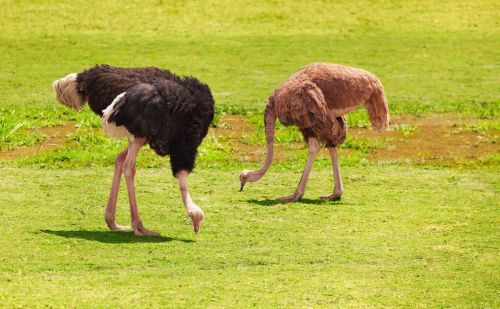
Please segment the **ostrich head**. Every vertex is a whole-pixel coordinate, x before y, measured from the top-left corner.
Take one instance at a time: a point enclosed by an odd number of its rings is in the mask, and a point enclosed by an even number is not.
[[[244,190],[243,189],[246,183],[249,182],[255,182],[262,178],[265,173],[265,171],[258,170],[258,171],[243,170],[240,174],[239,179],[240,177],[240,182],[241,186],[240,188],[240,192]]]
[[[84,99],[77,89],[77,73],[71,73],[65,77],[55,81],[51,84],[53,88],[56,93],[56,97],[59,102],[64,105],[72,109],[79,111],[82,109],[84,103]]]
[[[243,189],[245,185],[249,178],[249,174],[250,172],[249,170],[245,170],[241,172],[239,177],[240,179],[241,188],[240,186],[240,192],[244,190]]]
[[[193,226],[195,233],[198,233],[200,227],[200,223],[204,218],[204,212],[197,206],[193,204],[188,212],[188,216],[191,218]]]

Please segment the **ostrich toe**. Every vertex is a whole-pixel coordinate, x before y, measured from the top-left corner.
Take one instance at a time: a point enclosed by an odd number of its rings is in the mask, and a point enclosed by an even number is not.
[[[133,229],[129,226],[125,226],[117,225],[115,221],[114,215],[108,215],[106,212],[105,217],[105,221],[108,227],[111,231],[130,231]]]
[[[292,202],[296,202],[302,198],[303,194],[301,194],[296,192],[292,194],[291,195],[278,198],[277,201],[285,203]]]
[[[320,197],[322,200],[329,201],[337,201],[341,200],[341,196],[342,194],[337,193],[333,193],[329,195],[324,195]]]
[[[129,226],[123,226],[115,224],[108,224],[109,229],[112,231],[130,231],[133,229]]]
[[[135,236],[150,236],[157,237],[161,236],[160,233],[148,229],[143,226],[142,222],[140,222],[136,224],[132,224]]]

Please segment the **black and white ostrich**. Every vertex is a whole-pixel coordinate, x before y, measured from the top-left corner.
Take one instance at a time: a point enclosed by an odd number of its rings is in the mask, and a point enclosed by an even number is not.
[[[204,213],[191,199],[187,186],[187,176],[193,170],[198,147],[207,133],[214,114],[214,101],[209,87],[193,77],[180,77],[168,71],[153,67],[139,68],[120,68],[107,65],[99,65],[79,73],[73,73],[52,83],[59,103],[76,110],[81,110],[86,101],[94,113],[101,116],[103,128],[106,134],[114,138],[128,138],[128,147],[116,156],[114,176],[105,214],[105,220],[110,230],[128,230],[129,227],[117,225],[115,221],[117,197],[122,173],[125,177],[130,205],[132,228],[137,236],[159,236],[159,233],[146,229],[141,222],[137,206],[134,182],[136,157],[140,148],[147,143],[160,156],[170,155],[172,173],[178,180],[182,198],[188,215],[191,219],[195,232],[198,232]]]

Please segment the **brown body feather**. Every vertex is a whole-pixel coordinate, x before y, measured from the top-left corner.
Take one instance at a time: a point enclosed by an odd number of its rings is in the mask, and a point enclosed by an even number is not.
[[[272,94],[268,104],[283,125],[295,125],[300,129],[306,140],[310,137],[315,137],[330,147],[335,147],[344,141],[346,134],[346,125],[345,114],[359,107],[364,107],[368,109],[370,119],[374,128],[379,129],[387,128],[389,121],[389,116],[387,102],[384,95],[382,84],[376,76],[367,71],[335,64],[323,63],[314,63],[303,68],[280,85]]]

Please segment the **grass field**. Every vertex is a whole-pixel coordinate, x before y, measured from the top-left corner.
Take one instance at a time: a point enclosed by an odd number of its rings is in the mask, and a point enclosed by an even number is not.
[[[314,61],[326,61],[363,67],[377,74],[384,83],[393,111],[407,112],[430,111],[455,111],[476,112],[498,110],[500,93],[498,60],[499,6],[495,1],[455,1],[448,3],[437,1],[407,1],[404,5],[395,0],[373,4],[365,0],[352,3],[286,1],[240,2],[236,5],[232,1],[198,2],[180,1],[175,5],[168,5],[160,1],[130,3],[124,7],[118,2],[61,1],[52,5],[42,5],[38,2],[1,1],[0,21],[1,83],[0,97],[4,106],[53,107],[53,94],[47,86],[55,79],[70,72],[81,70],[97,63],[111,63],[124,66],[139,66],[154,65],[170,68],[176,72],[195,75],[213,86],[218,104],[262,109],[267,96],[278,84],[301,66]]]
[[[152,1],[0,1],[0,219],[4,225],[0,237],[0,308],[72,307],[288,307],[396,307],[499,308],[500,282],[500,202],[500,114],[500,5],[495,1]],[[57,105],[50,85],[53,80],[99,63],[127,66],[160,66],[181,74],[193,74],[210,85],[216,100],[217,115],[212,130],[200,148],[197,168],[190,179],[194,201],[204,209],[207,216],[199,234],[195,235],[183,210],[177,186],[170,174],[168,159],[156,157],[148,148],[140,154],[137,182],[139,205],[145,225],[161,232],[162,238],[137,238],[131,233],[110,233],[104,228],[103,211],[111,179],[114,156],[126,145],[123,141],[111,141],[101,132],[99,119],[86,108],[78,114]],[[349,114],[350,132],[339,152],[346,191],[341,202],[321,202],[318,197],[333,190],[328,154],[319,155],[305,197],[297,204],[276,204],[274,198],[293,192],[307,156],[298,131],[278,126],[276,163],[263,180],[237,193],[239,170],[258,166],[264,156],[262,110],[271,91],[299,67],[319,60],[366,68],[379,76],[385,87],[392,115],[392,131],[377,135],[369,129],[365,111]],[[119,223],[127,224],[129,220],[126,192],[121,191],[118,214]]]
[[[258,185],[250,186],[243,193],[237,193],[236,173],[203,170],[192,175],[193,195],[208,215],[199,235],[192,234],[190,223],[184,216],[176,185],[166,179],[166,170],[150,169],[138,172],[138,194],[145,224],[161,232],[164,237],[149,239],[138,238],[129,233],[110,233],[103,228],[102,215],[110,169],[60,170],[7,169],[3,170],[2,185],[10,194],[0,196],[4,226],[2,237],[2,290],[0,301],[8,307],[18,304],[30,307],[34,305],[116,307],[159,306],[163,304],[173,306],[227,307],[244,306],[271,307],[363,307],[367,306],[404,307],[498,307],[498,189],[498,172],[444,170],[392,167],[344,168],[345,184],[349,194],[339,203],[321,203],[317,196],[329,192],[324,180],[331,177],[326,170],[314,174],[304,200],[295,204],[276,204],[272,198],[289,193],[299,176],[299,172],[272,173]],[[119,207],[119,222],[128,222],[128,206]],[[120,205],[127,205],[123,191]]]

